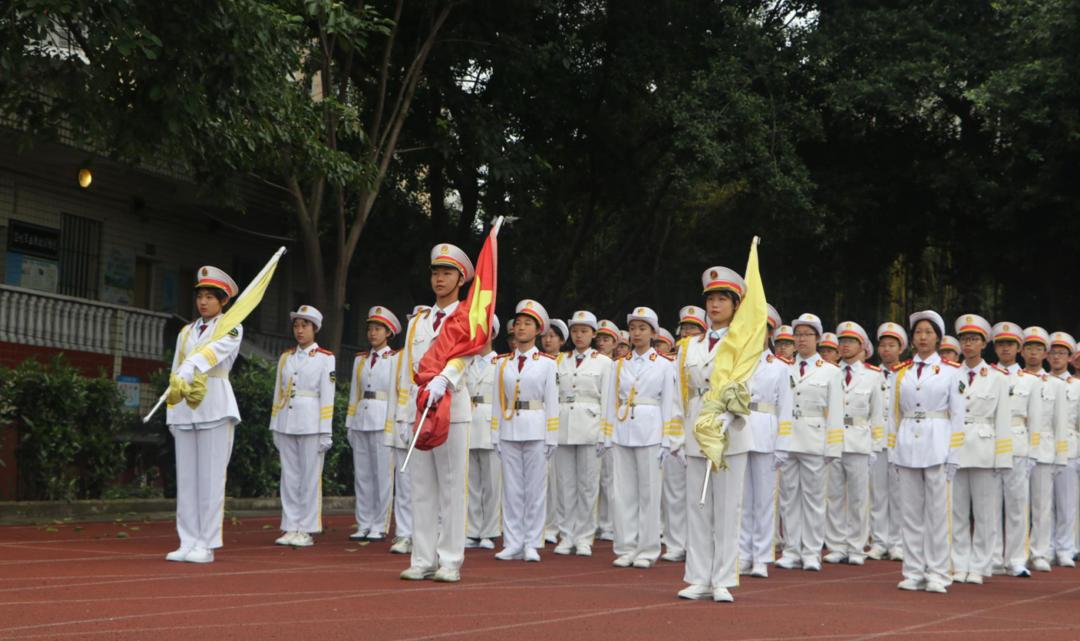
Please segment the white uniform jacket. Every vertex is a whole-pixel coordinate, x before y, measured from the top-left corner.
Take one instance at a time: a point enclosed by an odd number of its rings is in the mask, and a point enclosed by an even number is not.
[[[208,376],[206,382],[207,394],[194,410],[184,400],[173,406],[168,406],[166,420],[168,425],[181,426],[204,423],[212,423],[231,418],[237,424],[240,420],[239,409],[228,376],[238,355],[243,333],[242,327],[238,326],[216,341],[209,340],[222,316],[220,315],[208,321],[197,320],[185,326],[178,335],[171,372],[176,374],[184,362],[190,362],[198,372]]]
[[[560,354],[557,360],[557,379],[560,408],[559,436],[558,441],[560,445],[593,445],[603,442],[602,424],[605,401],[610,384],[612,360],[594,349],[590,348],[580,353],[576,351]]]
[[[494,442],[504,441],[544,441],[549,445],[557,445],[559,430],[559,409],[555,358],[540,351],[534,347],[524,353],[515,352],[499,358],[493,386],[490,391],[496,400],[495,413],[492,418]]]
[[[392,414],[390,410],[396,400],[394,389],[394,369],[395,352],[387,346],[374,352],[359,352],[354,359],[347,414],[346,425],[350,430],[367,431],[385,431],[388,421],[392,421]]]
[[[336,364],[332,352],[320,348],[313,342],[306,349],[292,348],[283,353],[279,359],[275,380],[275,390],[270,429],[276,432],[293,435],[331,434],[334,405]]]

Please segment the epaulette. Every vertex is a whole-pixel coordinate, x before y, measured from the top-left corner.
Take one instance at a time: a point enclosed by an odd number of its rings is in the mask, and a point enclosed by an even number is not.
[[[513,353],[502,353],[504,354],[499,354],[496,356],[496,360],[498,359],[507,358],[513,355],[511,354]]]
[[[370,353],[366,351],[359,351],[361,352],[356,352],[355,355],[357,357],[367,357]]]
[[[1003,374],[1008,375],[1009,373],[1007,369],[1003,368],[996,364],[991,364],[990,367],[995,370]]]
[[[777,358],[783,362],[788,365],[794,365],[795,359],[782,356],[783,355],[777,355]]]
[[[595,351],[591,352],[590,358],[598,358],[596,357],[601,356],[603,355],[599,352],[594,350]]]
[[[864,363],[865,368],[870,370],[872,371],[879,372],[881,371],[881,367],[873,365],[874,364],[866,363],[864,361],[863,365]]]
[[[628,361],[632,359],[633,357],[634,352],[632,350],[629,352],[621,358]]]
[[[321,347],[317,347],[315,351],[319,353],[331,356],[334,356],[333,352],[329,350],[325,349]]]
[[[663,358],[664,358],[670,361],[674,361],[675,357],[674,355],[664,354],[657,352],[656,354]]]
[[[771,353],[766,356],[766,362],[768,363],[772,363],[775,359],[776,357],[772,354]]]
[[[296,352],[296,347],[292,347],[283,351],[282,355],[290,355]]]
[[[943,359],[942,361],[944,365],[945,364],[955,368],[959,368],[962,366],[958,363],[956,363],[952,361],[946,360]]]
[[[890,371],[894,372],[898,372],[903,369],[910,367],[913,363],[913,359],[909,359],[909,360],[898,363],[890,368]]]
[[[537,351],[532,358],[538,361],[541,356],[553,360],[557,360],[556,357],[545,352]]]
[[[819,359],[815,364],[817,367],[821,367],[824,363],[825,364],[831,365],[836,368],[839,369],[839,366],[823,359]]]

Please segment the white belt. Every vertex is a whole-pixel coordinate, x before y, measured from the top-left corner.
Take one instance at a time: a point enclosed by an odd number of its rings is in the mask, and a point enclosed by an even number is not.
[[[917,420],[930,419],[947,419],[951,418],[949,411],[916,411],[903,414],[903,419],[913,419]]]
[[[965,425],[988,426],[993,426],[993,417],[965,417],[964,422]]]
[[[368,391],[363,391],[362,396],[363,400],[387,400],[388,396],[385,391],[380,391],[366,390]]]
[[[751,402],[749,405],[749,410],[769,414],[777,414],[777,407],[773,404],[761,402]]]
[[[492,400],[489,396],[481,395],[476,395],[471,397],[471,403],[474,405],[488,405],[492,404]]]
[[[844,425],[847,426],[865,427],[869,424],[867,417],[857,417],[845,416],[844,421]]]
[[[635,397],[631,405],[636,406],[660,406],[660,399],[656,398],[648,397]]]
[[[826,414],[823,409],[802,410],[796,407],[793,411],[793,418],[799,419],[804,418],[825,418]]]
[[[1011,427],[1027,427],[1027,416],[1013,416],[1011,419]]]
[[[290,397],[303,397],[320,398],[320,393],[317,391],[299,390],[293,390]]]
[[[599,404],[600,398],[594,395],[579,394],[577,395],[571,395],[561,396],[559,400],[560,403],[569,404],[575,403],[582,404]]]
[[[545,408],[542,400],[534,400],[520,401],[520,400],[515,403],[515,410],[541,410]]]

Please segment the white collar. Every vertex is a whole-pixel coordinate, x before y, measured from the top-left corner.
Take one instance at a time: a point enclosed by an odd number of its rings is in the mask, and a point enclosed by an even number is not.
[[[519,358],[523,356],[530,357],[539,350],[534,345],[531,349],[524,353],[519,350],[515,350],[515,358]]]
[[[935,352],[925,359],[924,359],[917,354],[913,357],[913,363],[917,365],[917,364],[922,363],[928,365],[933,365],[942,362],[941,358],[937,352]]]
[[[318,347],[318,343],[313,341],[307,348],[302,348],[298,345],[296,349],[296,354],[300,354],[309,355],[313,353]]]
[[[962,369],[965,373],[973,371],[977,371],[987,366],[984,360],[980,359],[979,363],[973,368],[967,366],[966,359],[962,365]]]

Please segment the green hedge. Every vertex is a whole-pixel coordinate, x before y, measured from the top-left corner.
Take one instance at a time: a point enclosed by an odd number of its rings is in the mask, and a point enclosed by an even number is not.
[[[15,455],[18,471],[18,498],[24,500],[68,500],[100,497],[105,489],[124,469],[126,443],[121,435],[137,418],[123,411],[122,399],[115,382],[106,377],[88,378],[58,355],[45,364],[29,359],[15,368],[0,368],[0,423],[15,425],[20,432]]]

